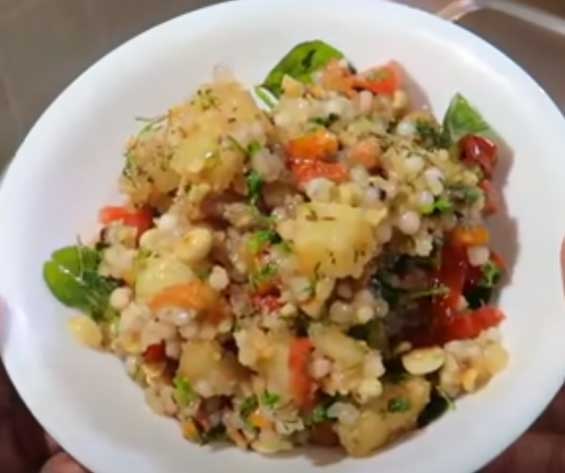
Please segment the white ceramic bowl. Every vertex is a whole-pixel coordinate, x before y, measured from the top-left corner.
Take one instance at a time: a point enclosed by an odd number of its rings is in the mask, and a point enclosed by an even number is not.
[[[565,309],[562,297],[558,256],[565,225],[560,205],[565,203],[565,123],[541,88],[508,58],[472,34],[425,13],[373,0],[297,0],[283,1],[247,0],[200,10],[154,28],[112,52],[75,81],[45,112],[21,147],[4,180],[0,193],[0,286],[5,312],[2,317],[2,354],[12,380],[35,416],[71,454],[97,473],[216,472],[234,471],[284,473],[289,471],[362,472],[470,472],[480,467],[513,441],[544,408],[562,382],[565,369]],[[117,178],[123,163],[121,154],[125,140],[135,130],[134,115],[154,116],[188,96],[199,83],[208,79],[215,64],[228,64],[249,86],[258,83],[274,63],[295,43],[320,37],[344,51],[357,67],[366,67],[394,59],[402,63],[427,94],[434,111],[441,116],[454,92],[461,91],[476,105],[504,139],[514,156],[505,158],[502,170],[508,215],[495,222],[498,247],[512,264],[512,281],[504,291],[500,303],[508,317],[503,333],[512,357],[510,367],[479,394],[463,399],[455,410],[424,431],[366,460],[339,458],[325,453],[299,454],[268,458],[230,448],[197,447],[183,440],[175,423],[150,413],[140,389],[128,379],[119,360],[76,346],[65,326],[71,312],[60,306],[44,287],[40,268],[53,249],[72,242],[77,233],[87,235],[94,231],[98,208],[117,199]]]

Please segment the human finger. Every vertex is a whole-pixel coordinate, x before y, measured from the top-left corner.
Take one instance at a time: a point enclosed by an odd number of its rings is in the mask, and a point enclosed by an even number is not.
[[[78,463],[69,455],[63,452],[60,452],[52,457],[43,467],[40,471],[40,473],[88,473],[88,471]]]

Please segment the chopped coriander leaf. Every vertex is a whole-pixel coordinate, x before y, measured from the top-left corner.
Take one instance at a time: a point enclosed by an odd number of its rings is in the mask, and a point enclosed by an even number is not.
[[[176,377],[173,381],[175,388],[175,398],[181,407],[185,407],[189,405],[198,399],[198,395],[196,393],[193,389],[191,384],[186,378],[182,377]]]
[[[308,418],[306,419],[307,423],[312,425],[322,423],[329,419],[328,414],[328,407],[322,404],[318,404],[312,411]]]
[[[254,287],[258,287],[265,283],[270,281],[273,277],[277,275],[278,271],[278,267],[273,263],[269,263],[259,269],[256,273],[251,276],[251,282]]]
[[[254,140],[247,146],[247,150],[246,150],[249,157],[253,157],[255,155],[262,149],[262,145],[258,142]]]
[[[432,297],[445,295],[449,293],[449,288],[443,285],[438,286],[427,289],[419,291],[411,292],[408,297],[413,300],[415,299],[419,299],[428,297]]]
[[[502,273],[501,269],[490,259],[482,268],[483,277],[481,280],[480,285],[486,287],[491,288],[495,286],[500,280]]]
[[[252,205],[257,205],[260,199],[261,195],[261,191],[264,183],[262,178],[257,172],[253,170],[248,175],[246,179],[247,185],[248,196]]]
[[[469,186],[456,186],[449,189],[449,194],[452,200],[460,202],[467,205],[471,205],[478,201],[478,200],[484,192],[480,188]]]
[[[199,89],[197,92],[197,100],[200,107],[202,111],[206,111],[212,108],[218,108],[220,102],[219,98],[214,95],[213,91],[209,87],[204,89]]]
[[[416,121],[416,130],[418,134],[420,139],[425,147],[430,148],[444,148],[444,149],[449,147],[449,140],[443,132],[439,128],[428,122],[423,120]]]
[[[247,150],[240,144],[238,140],[236,140],[233,136],[229,135],[228,134],[227,139],[235,149],[243,154],[247,154]]]
[[[332,113],[331,113],[326,117],[316,117],[311,119],[310,121],[318,125],[328,128],[340,118],[338,114]]]
[[[400,413],[405,412],[409,410],[411,406],[410,402],[408,399],[401,397],[391,399],[388,403],[388,411],[392,413]]]
[[[257,254],[261,252],[267,245],[272,244],[277,244],[282,242],[281,237],[273,230],[261,230],[256,232],[249,238],[248,243],[248,248],[253,254]]]
[[[268,407],[272,408],[276,407],[280,400],[280,395],[278,394],[267,391],[265,391],[261,399],[262,404],[266,405]]]
[[[257,397],[253,395],[246,398],[242,403],[239,410],[241,416],[245,419],[251,415],[258,407],[259,405]]]
[[[435,213],[442,214],[452,212],[454,207],[451,201],[445,197],[440,197],[432,204],[423,209],[422,213],[425,215],[430,215]]]
[[[292,247],[291,242],[281,240],[279,243],[275,243],[284,253],[288,254],[292,253]]]

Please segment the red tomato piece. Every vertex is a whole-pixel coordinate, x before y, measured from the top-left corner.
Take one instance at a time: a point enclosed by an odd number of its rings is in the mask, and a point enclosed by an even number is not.
[[[483,191],[485,195],[485,206],[483,210],[485,215],[490,215],[494,214],[498,212],[500,208],[500,195],[498,191],[495,187],[490,180],[484,179],[480,184],[480,186]]]
[[[485,306],[473,312],[459,315],[455,315],[445,320],[442,327],[442,343],[446,343],[453,340],[471,339],[477,337],[483,331],[489,328],[497,326],[506,318],[500,310],[489,306]]]
[[[488,139],[475,135],[469,135],[461,139],[459,145],[461,153],[461,158],[464,163],[470,166],[477,165],[481,168],[487,178],[492,177],[497,160],[497,148],[495,144]]]
[[[436,277],[438,282],[449,289],[449,293],[445,296],[437,299],[434,306],[434,311],[438,317],[442,318],[451,314],[457,310],[461,296],[462,296],[469,265],[467,260],[465,248],[447,243],[442,250],[442,265]]]
[[[143,355],[144,361],[147,363],[157,363],[166,360],[165,345],[163,341],[162,343],[150,345],[146,350]]]

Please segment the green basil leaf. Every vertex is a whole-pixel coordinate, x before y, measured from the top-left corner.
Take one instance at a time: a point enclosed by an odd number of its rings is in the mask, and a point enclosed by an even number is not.
[[[468,135],[478,135],[493,139],[495,136],[494,132],[488,123],[483,118],[479,112],[460,94],[456,94],[452,100],[444,118],[443,127],[446,138],[453,144],[457,143],[460,139]]]
[[[96,320],[111,315],[108,302],[111,292],[119,285],[113,280],[99,275],[97,269],[100,262],[100,254],[93,249],[81,246],[70,246],[58,250],[53,253],[50,260],[45,263],[43,269],[44,280],[55,297],[65,305],[81,310],[89,314]]]
[[[344,57],[343,53],[326,43],[320,40],[315,40],[297,44],[271,71],[261,85],[271,92],[274,96],[279,97],[282,93],[282,82],[285,75],[288,75],[301,82],[308,84],[312,82],[312,74],[325,66],[333,59],[340,59]]]

